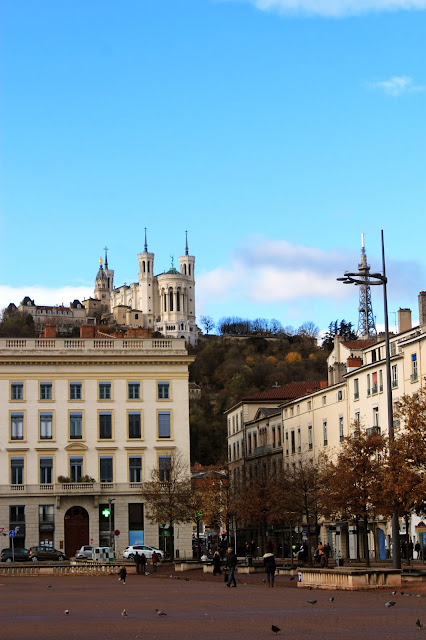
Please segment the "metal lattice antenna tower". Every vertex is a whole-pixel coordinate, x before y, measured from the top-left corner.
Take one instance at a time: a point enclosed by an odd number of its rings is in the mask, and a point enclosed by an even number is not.
[[[367,259],[365,250],[364,233],[362,233],[361,236],[362,243],[361,254],[361,260],[358,266],[358,271],[364,283],[359,285],[359,306],[358,329],[357,333],[359,337],[364,338],[375,337],[377,334],[373,313],[371,297],[371,291],[369,281],[370,267],[367,263]]]

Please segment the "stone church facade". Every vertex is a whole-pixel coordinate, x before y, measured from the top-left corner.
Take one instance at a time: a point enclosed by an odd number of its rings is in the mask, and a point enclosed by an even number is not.
[[[195,306],[195,256],[189,255],[187,238],[184,255],[179,257],[179,271],[173,266],[167,271],[154,276],[154,253],[148,251],[147,239],[145,234],[144,251],[138,254],[138,280],[130,285],[125,284],[114,288],[114,271],[108,268],[107,254],[103,263],[101,259],[95,282],[94,297],[84,302],[88,316],[93,315],[98,318],[111,319],[120,324],[159,332],[166,337],[184,338],[189,344],[197,344],[199,330],[196,325]]]

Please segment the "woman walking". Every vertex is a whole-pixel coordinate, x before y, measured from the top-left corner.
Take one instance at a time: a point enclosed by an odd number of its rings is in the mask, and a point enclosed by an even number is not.
[[[274,554],[271,552],[269,552],[264,554],[263,558],[263,562],[265,567],[265,569],[267,576],[268,587],[273,588],[274,586],[274,580],[276,568],[276,563]]]

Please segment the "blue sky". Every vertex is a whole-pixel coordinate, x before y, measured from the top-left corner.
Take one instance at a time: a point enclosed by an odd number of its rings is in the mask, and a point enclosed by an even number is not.
[[[338,317],[357,323],[357,289],[335,282],[344,269],[355,270],[359,257],[361,232],[365,233],[368,259],[374,269],[380,268],[380,230],[384,229],[389,281],[389,311],[409,306],[417,319],[417,293],[426,288],[425,228],[426,82],[426,0],[74,0],[2,0],[1,22],[1,198],[0,307],[30,294],[40,304],[64,303],[90,295],[103,246],[109,246],[109,266],[115,269],[115,285],[137,280],[137,253],[143,250],[144,230],[147,226],[149,250],[155,252],[155,272],[163,272],[183,251],[187,229],[190,253],[196,255],[197,315],[277,318],[284,326],[313,321],[322,329]],[[379,325],[383,320],[381,291],[374,291],[373,306]]]

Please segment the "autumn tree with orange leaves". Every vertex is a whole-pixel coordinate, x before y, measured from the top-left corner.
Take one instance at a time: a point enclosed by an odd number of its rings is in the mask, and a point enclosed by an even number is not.
[[[370,566],[368,542],[368,521],[379,512],[378,498],[381,488],[379,480],[383,453],[386,447],[386,441],[384,437],[375,432],[369,434],[364,430],[356,429],[342,444],[336,459],[327,461],[323,474],[324,493],[323,497],[323,515],[338,519],[355,519],[357,527],[357,541],[359,541],[359,520],[364,521],[362,530],[364,553],[366,565]],[[356,550],[359,556],[359,543]]]
[[[424,386],[416,396],[406,395],[402,396],[396,403],[394,415],[398,421],[394,428],[393,439],[389,441],[386,463],[382,465],[379,476],[380,480],[380,488],[378,498],[379,507],[382,514],[390,516],[396,507],[406,523],[406,545],[408,550],[409,534],[409,520],[413,512],[422,515],[426,514],[426,390]],[[409,564],[410,558],[408,552],[406,556]]]

